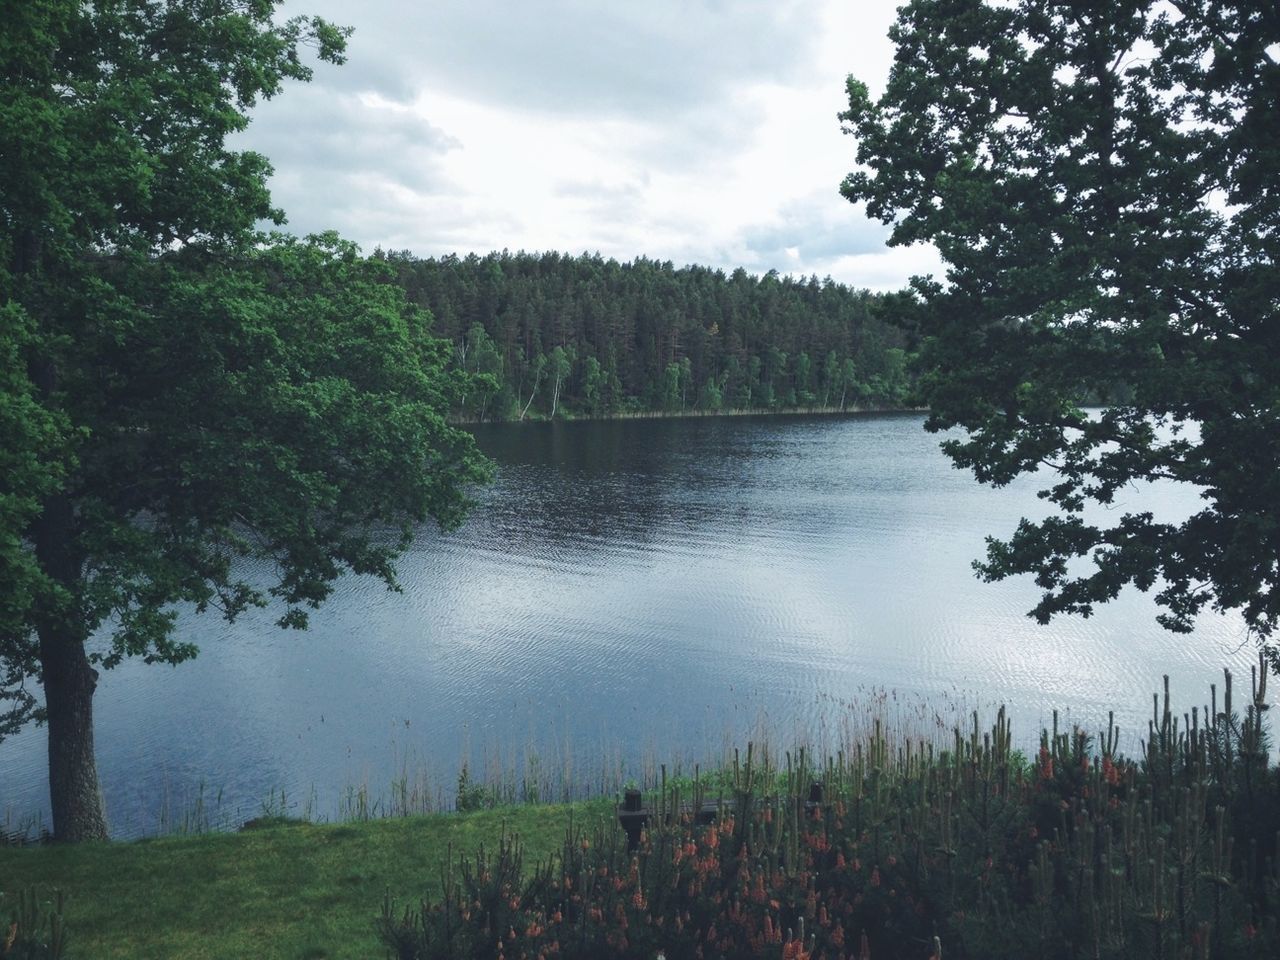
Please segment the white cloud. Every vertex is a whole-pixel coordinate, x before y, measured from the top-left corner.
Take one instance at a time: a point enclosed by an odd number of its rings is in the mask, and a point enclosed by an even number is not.
[[[294,85],[258,110],[242,142],[269,155],[276,169],[272,192],[297,232],[334,228],[371,249],[375,244],[426,255],[499,249],[594,251],[621,259],[644,256],[723,267],[825,276],[876,289],[901,285],[912,272],[939,272],[927,252],[889,250],[882,245],[887,232],[840,198],[837,185],[853,164],[854,147],[836,120],[849,71],[880,89],[893,55],[886,33],[893,16],[893,0],[857,4],[835,0],[651,0],[647,4],[589,3],[584,0],[440,0],[430,5],[386,0],[349,7],[334,0],[289,0],[281,14],[316,13],[355,27],[345,67],[319,66],[311,86]]]

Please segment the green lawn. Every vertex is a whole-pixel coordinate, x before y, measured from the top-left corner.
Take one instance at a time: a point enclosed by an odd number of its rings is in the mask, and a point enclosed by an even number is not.
[[[30,885],[42,896],[56,887],[65,891],[71,960],[214,958],[348,958],[362,960],[386,956],[372,929],[386,890],[403,904],[437,892],[447,850],[470,854],[482,843],[494,843],[504,827],[525,840],[527,864],[558,849],[570,820],[587,828],[613,816],[608,800],[570,806],[523,806],[465,814],[447,814],[336,825],[289,824],[245,832],[61,847],[0,848],[0,889],[8,898]]]

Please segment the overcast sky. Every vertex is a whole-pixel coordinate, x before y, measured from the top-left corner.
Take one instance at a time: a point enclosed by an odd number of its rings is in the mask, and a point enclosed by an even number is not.
[[[355,29],[344,66],[319,65],[311,85],[291,84],[282,95],[259,106],[242,144],[264,152],[274,163],[273,196],[298,234],[333,228],[366,248],[408,249],[421,256],[499,250],[597,252],[623,261],[642,256],[677,262],[825,277],[875,289],[897,288],[913,273],[942,272],[932,248],[887,249],[887,230],[839,197],[838,184],[854,163],[854,141],[841,133],[836,115],[844,106],[844,78],[851,73],[881,91],[893,53],[886,37],[896,0],[429,0],[287,0],[282,14],[315,13]]]

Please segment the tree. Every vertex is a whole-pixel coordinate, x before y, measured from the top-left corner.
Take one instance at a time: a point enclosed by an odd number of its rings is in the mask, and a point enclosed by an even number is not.
[[[687,356],[681,358],[678,365],[679,371],[680,409],[683,414],[686,407],[688,391],[693,387],[694,376],[691,359]]]
[[[302,627],[342,572],[372,574],[395,586],[394,560],[422,520],[457,524],[467,506],[466,487],[487,474],[471,440],[444,420],[459,384],[446,370],[451,347],[428,336],[426,315],[406,303],[385,262],[368,261],[333,236],[305,242],[255,233],[257,220],[281,216],[270,207],[263,156],[226,149],[225,136],[244,127],[255,98],[274,95],[285,79],[308,79],[299,47],[313,45],[322,60],[341,61],[344,33],[315,18],[273,23],[273,2],[93,2],[40,0],[6,5],[0,48],[0,426],[5,471],[0,482],[0,692],[6,703],[5,732],[37,719],[48,725],[50,794],[55,837],[74,841],[106,836],[93,749],[92,703],[99,672],[130,656],[176,664],[197,651],[174,632],[177,603],[234,617],[252,605],[282,604],[281,626]],[[246,575],[243,559],[272,560],[279,579],[265,584]]]
[[[516,418],[533,404],[606,414],[619,408],[663,410],[667,363],[680,363],[680,409],[700,405],[703,384],[727,371],[730,379],[716,384],[726,405],[743,407],[771,403],[776,407],[811,406],[822,393],[835,394],[833,368],[821,366],[824,355],[859,355],[871,370],[882,362],[885,351],[904,345],[903,331],[887,325],[877,309],[882,297],[828,282],[773,277],[760,281],[739,270],[730,279],[721,272],[698,266],[680,267],[639,258],[627,264],[594,257],[500,253],[420,259],[408,253],[384,254],[412,301],[433,312],[436,333],[451,331],[463,369],[480,370],[474,331],[484,328],[502,355],[499,393],[490,404],[469,396],[464,417],[483,409],[489,419]],[[556,392],[551,354],[558,343],[567,353],[572,368]],[[758,376],[749,390],[742,385],[752,355],[765,368],[774,399]],[[540,353],[546,358],[542,381],[526,360]],[[588,360],[597,362],[606,380],[593,379]],[[479,317],[468,330],[458,324],[463,316]]]
[[[812,364],[808,353],[801,351],[796,359],[795,372],[795,379],[797,386],[797,401],[799,405],[811,407],[816,398],[811,389]]]
[[[552,393],[550,413],[551,420],[555,418],[558,406],[562,386],[571,373],[574,354],[572,347],[567,350],[561,346],[557,346],[552,350],[549,360],[549,373],[552,383]]]
[[[584,360],[583,387],[584,408],[589,416],[598,416],[605,407],[604,394],[607,387],[607,374],[595,356],[588,354]]]
[[[540,352],[536,352],[533,360],[528,366],[533,379],[533,383],[530,392],[529,398],[519,416],[519,420],[524,420],[535,397],[547,365],[547,357]]]
[[[989,580],[1030,572],[1044,592],[1032,614],[1042,622],[1063,611],[1087,615],[1127,585],[1155,591],[1163,626],[1189,632],[1202,609],[1237,610],[1260,641],[1273,637],[1280,612],[1280,285],[1280,124],[1280,8],[1267,3],[1130,0],[1109,4],[916,0],[902,9],[892,33],[898,52],[884,95],[874,101],[864,84],[849,78],[845,130],[857,137],[860,168],[844,180],[843,194],[892,227],[892,244],[932,241],[948,265],[946,284],[918,278],[897,307],[921,337],[930,430],[963,427],[967,435],[943,443],[950,457],[996,486],[1046,467],[1053,483],[1042,494],[1058,511],[1041,522],[1022,521],[1009,540],[991,540],[980,573]],[[1124,487],[1145,480],[1190,484],[1204,503],[1190,518],[1158,517],[1143,509],[1085,514],[1088,503],[1111,505]]]
[[[822,378],[823,393],[821,407],[827,408],[833,390],[840,389],[841,372],[837,355],[834,350],[829,350],[822,364]]]
[[[699,405],[703,410],[714,413],[722,410],[724,405],[723,385],[728,374],[723,374],[719,377],[709,376],[703,384],[699,398]]]
[[[473,323],[457,352],[464,373],[471,374],[466,379],[474,383],[478,402],[478,409],[474,414],[479,421],[484,422],[491,401],[500,393],[500,386],[503,380],[503,356],[481,323]],[[466,401],[467,397],[464,392],[461,399],[461,414],[467,416]]]
[[[843,411],[846,407],[846,400],[848,393],[851,389],[858,392],[859,397],[861,397],[860,385],[858,379],[856,366],[852,358],[845,358],[839,369],[839,382],[840,394],[839,409]]]
[[[665,366],[659,388],[659,395],[658,399],[660,408],[667,412],[674,412],[681,408],[681,368],[678,362],[670,362]]]

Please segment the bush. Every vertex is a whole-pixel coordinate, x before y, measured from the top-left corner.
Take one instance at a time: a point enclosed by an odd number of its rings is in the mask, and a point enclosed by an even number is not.
[[[697,783],[689,803],[679,789],[664,790],[635,851],[617,827],[587,835],[569,828],[560,855],[525,870],[519,840],[504,836],[496,849],[450,865],[442,899],[399,914],[388,900],[378,923],[382,938],[400,960],[463,957],[539,960],[608,957],[710,960],[717,957],[846,958],[955,958],[1196,958],[1280,956],[1280,872],[1277,868],[1280,781],[1269,767],[1264,727],[1265,673],[1255,673],[1252,698],[1242,719],[1232,710],[1229,672],[1223,705],[1175,719],[1166,694],[1139,760],[1120,757],[1112,725],[1095,740],[1081,732],[1044,731],[1038,755],[1029,763],[1013,750],[1003,710],[991,730],[956,730],[945,750],[924,742],[891,745],[880,731],[814,770],[802,752],[778,769],[748,750],[746,765],[734,764],[729,795],[716,798],[714,823],[700,825],[698,811],[710,803]],[[825,803],[806,803],[813,780],[824,783]]]
[[[19,892],[17,901],[9,912],[9,922],[0,939],[0,958],[7,960],[60,960],[65,955],[66,933],[63,921],[64,898],[61,892],[55,890],[53,902],[42,902],[32,888]],[[4,893],[0,893],[0,917],[5,913]]]
[[[471,812],[496,806],[498,800],[497,793],[494,788],[472,779],[468,766],[464,761],[459,771],[455,801],[455,809],[459,812]]]

